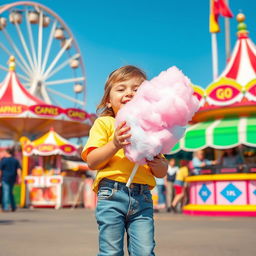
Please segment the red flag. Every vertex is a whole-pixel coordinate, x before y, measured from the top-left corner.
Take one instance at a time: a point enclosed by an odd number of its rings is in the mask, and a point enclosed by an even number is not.
[[[211,0],[210,17],[210,32],[213,33],[219,32],[219,30],[218,19],[219,15],[230,18],[234,16],[224,0]]]
[[[231,11],[227,5],[225,1],[226,0],[219,0],[214,2],[218,2],[219,6],[218,5],[219,10],[219,14],[225,17],[232,18],[233,16],[232,12]]]

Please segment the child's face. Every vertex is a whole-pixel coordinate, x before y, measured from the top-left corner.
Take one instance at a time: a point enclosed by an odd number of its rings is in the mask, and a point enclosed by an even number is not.
[[[169,164],[169,165],[173,167],[174,165],[175,167],[175,159],[170,159]]]
[[[110,91],[109,98],[107,105],[108,107],[112,107],[113,110],[116,117],[116,115],[119,109],[132,99],[141,83],[141,78],[139,78],[135,77],[128,80],[117,83],[115,83],[112,87]]]

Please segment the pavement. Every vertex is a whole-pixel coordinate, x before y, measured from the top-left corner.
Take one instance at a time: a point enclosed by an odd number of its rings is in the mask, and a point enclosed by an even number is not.
[[[98,247],[97,238],[97,227],[93,211],[82,208],[78,209],[62,209],[58,210],[50,209],[18,209],[18,211],[6,213],[0,211],[0,256],[96,256]],[[198,217],[167,213],[165,211],[155,214],[155,224],[156,232],[155,237],[157,246],[155,251],[156,255],[161,256],[234,256],[240,255],[247,256],[256,256],[256,244],[255,240],[256,228],[256,218],[230,217]]]

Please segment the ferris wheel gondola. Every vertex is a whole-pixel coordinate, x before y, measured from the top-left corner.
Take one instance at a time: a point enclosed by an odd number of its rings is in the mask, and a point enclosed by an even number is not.
[[[31,94],[39,98],[48,104],[53,104],[61,106],[85,108],[85,70],[80,49],[71,31],[62,19],[54,12],[48,8],[36,2],[15,2],[1,6],[0,13],[0,53],[2,61],[8,59],[8,56],[14,55],[16,59],[16,71],[17,75],[23,84],[29,90]],[[5,61],[0,62],[0,78],[2,79],[8,70]]]

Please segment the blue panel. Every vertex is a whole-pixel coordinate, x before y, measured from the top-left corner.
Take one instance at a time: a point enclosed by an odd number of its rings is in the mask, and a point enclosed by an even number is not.
[[[239,197],[242,193],[238,188],[231,183],[227,185],[221,192],[222,196],[228,200],[228,201],[232,203],[233,202]]]

